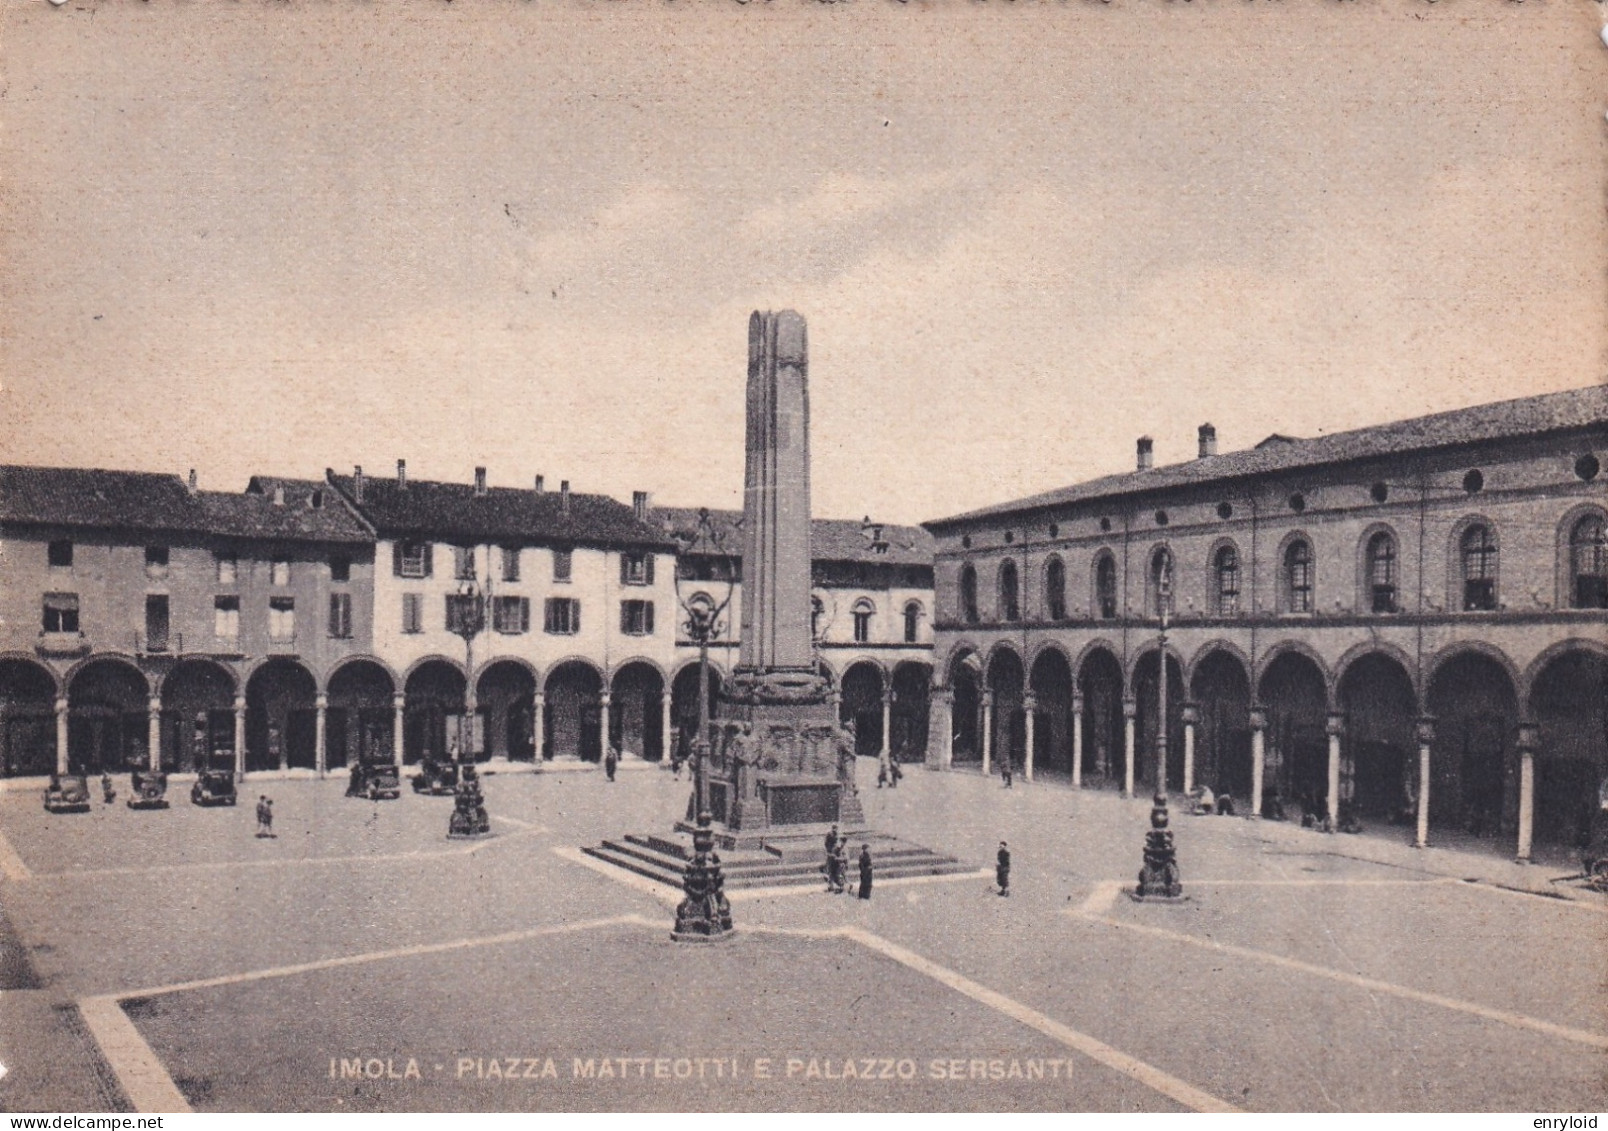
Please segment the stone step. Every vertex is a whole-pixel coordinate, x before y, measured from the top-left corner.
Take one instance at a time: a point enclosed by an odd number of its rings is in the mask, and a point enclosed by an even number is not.
[[[588,855],[633,873],[673,887],[680,887],[688,858],[686,845],[650,834],[628,834],[618,840],[604,841],[601,845],[582,848]],[[817,850],[812,858],[778,857],[766,851],[723,854],[722,871],[729,891],[765,887],[802,887],[824,885],[821,850]],[[971,866],[932,850],[884,837],[871,854],[876,877],[886,879],[971,872]],[[857,854],[850,854],[847,880],[857,882]]]

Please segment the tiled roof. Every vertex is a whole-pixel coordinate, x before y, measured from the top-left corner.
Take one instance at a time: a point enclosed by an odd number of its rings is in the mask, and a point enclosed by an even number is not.
[[[811,531],[812,557],[818,561],[848,561],[930,566],[934,558],[934,541],[930,533],[920,527],[880,524],[884,550],[880,553],[873,544],[873,532],[860,520],[813,519]],[[656,507],[650,511],[651,519],[680,544],[696,552],[692,546],[699,524],[699,510],[695,508]],[[730,510],[709,510],[711,521],[725,548],[734,557],[741,557],[743,545],[741,524],[743,512]]]
[[[324,507],[315,511],[309,505],[310,489],[321,485],[291,480],[253,480],[257,483],[304,484],[300,490],[287,486],[285,505],[275,506],[270,488],[267,495],[201,491],[192,493],[177,475],[97,469],[0,466],[0,522],[160,533],[221,535],[241,538],[350,543],[371,542],[372,536],[331,491]]]
[[[381,536],[402,536],[448,541],[578,545],[675,551],[675,547],[657,526],[637,520],[633,508],[608,496],[570,492],[567,513],[560,492],[493,487],[478,495],[473,485],[408,479],[405,487],[395,479],[365,477],[362,502],[356,502],[353,477],[330,472],[327,476]]]
[[[1235,451],[1144,471],[1125,472],[926,523],[931,528],[1007,514],[1223,480],[1238,479],[1380,457],[1591,427],[1608,427],[1608,386],[1598,386],[1494,403],[1313,438],[1294,438],[1276,434],[1251,449]]]

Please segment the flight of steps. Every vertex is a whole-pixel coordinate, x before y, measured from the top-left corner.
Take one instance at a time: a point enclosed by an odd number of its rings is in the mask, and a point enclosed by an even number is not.
[[[727,890],[793,886],[824,886],[824,845],[820,840],[778,839],[755,850],[720,852],[721,865]],[[680,888],[691,850],[690,838],[644,834],[627,834],[621,838],[582,848],[585,854],[628,871],[675,888]],[[976,869],[930,849],[883,834],[849,835],[848,881],[857,884],[859,845],[870,844],[876,880],[970,872]]]

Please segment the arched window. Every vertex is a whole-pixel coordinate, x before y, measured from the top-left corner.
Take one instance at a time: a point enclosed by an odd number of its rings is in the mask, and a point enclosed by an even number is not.
[[[1574,608],[1602,609],[1608,608],[1608,527],[1600,514],[1588,514],[1574,525],[1570,538],[1571,603]]]
[[[1303,538],[1297,538],[1288,545],[1284,556],[1285,608],[1288,613],[1310,613],[1313,608],[1313,561],[1311,544]]]
[[[1151,559],[1149,581],[1150,599],[1149,603],[1152,615],[1159,617],[1172,611],[1172,555],[1166,547],[1158,547],[1154,552]]]
[[[1098,614],[1101,619],[1115,619],[1118,611],[1118,593],[1116,564],[1113,554],[1106,552],[1097,557],[1095,573],[1095,585]]]
[[[1367,582],[1369,589],[1372,613],[1393,613],[1398,611],[1397,545],[1395,537],[1387,531],[1379,531],[1370,537],[1366,549]]]
[[[921,616],[923,611],[920,603],[916,601],[909,601],[903,609],[904,629],[904,643],[917,643]]]
[[[1013,622],[1020,619],[1019,588],[1017,568],[1013,560],[1007,559],[1000,566],[998,577],[998,607],[1000,620]]]
[[[1226,545],[1217,550],[1214,560],[1216,610],[1218,616],[1226,617],[1237,615],[1239,611],[1240,587],[1240,568],[1237,550],[1234,546]]]
[[[875,612],[874,604],[868,599],[863,598],[855,602],[852,611],[854,642],[859,643],[869,642],[871,622]]]
[[[1052,556],[1045,565],[1045,607],[1050,620],[1059,621],[1066,619],[1065,576],[1065,567],[1060,557]]]
[[[1483,523],[1476,523],[1465,530],[1460,539],[1460,550],[1463,584],[1462,607],[1465,611],[1488,611],[1497,608],[1496,586],[1498,563],[1497,545],[1491,528]]]
[[[975,568],[968,563],[961,571],[959,588],[962,617],[966,623],[974,624],[978,622],[977,579]]]

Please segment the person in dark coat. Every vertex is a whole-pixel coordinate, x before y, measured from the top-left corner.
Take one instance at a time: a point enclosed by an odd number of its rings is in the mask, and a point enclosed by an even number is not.
[[[1008,753],[1001,761],[1001,769],[1003,780],[1004,788],[1012,788],[1013,782],[1013,767],[1011,758]]]
[[[618,763],[618,756],[616,751],[611,745],[606,752],[604,762],[604,766],[607,782],[614,782]]]
[[[1011,862],[1011,858],[1006,841],[1001,841],[998,848],[996,868],[996,879],[999,895],[1005,897],[1009,895],[1009,886]]]
[[[101,785],[103,792],[103,803],[109,805],[115,801],[116,795],[116,790],[113,781],[109,774],[103,772],[101,776]]]
[[[272,801],[264,795],[260,797],[256,810],[258,824],[257,837],[262,838],[271,838],[275,835],[272,830],[273,814]]]
[[[847,856],[846,838],[840,838],[835,847],[832,858],[834,863],[836,882],[835,893],[841,894],[847,890],[848,861]]]
[[[859,859],[859,874],[860,878],[858,896],[862,900],[870,900],[873,882],[873,864],[868,844],[863,844]]]

